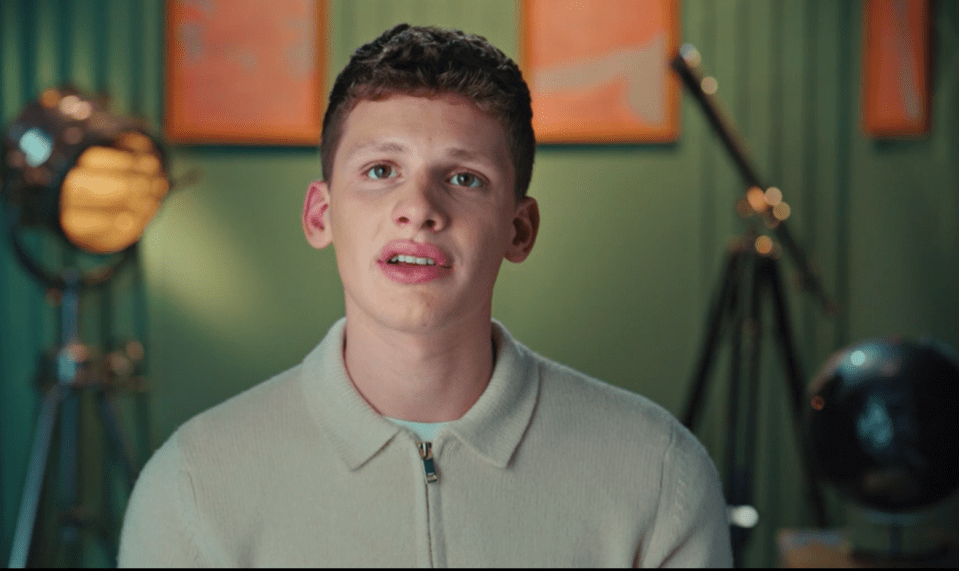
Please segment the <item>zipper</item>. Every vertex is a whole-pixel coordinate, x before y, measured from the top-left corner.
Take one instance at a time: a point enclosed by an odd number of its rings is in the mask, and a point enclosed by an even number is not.
[[[430,507],[430,492],[429,485],[438,481],[438,476],[433,455],[431,442],[422,442],[416,439],[415,443],[421,459],[423,463],[426,483],[423,487],[425,506],[425,525],[426,552],[428,559],[428,567],[434,567],[434,556],[432,542]]]
[[[427,483],[434,483],[438,481],[438,476],[436,471],[430,442],[417,442],[417,446],[424,466],[425,475]]]

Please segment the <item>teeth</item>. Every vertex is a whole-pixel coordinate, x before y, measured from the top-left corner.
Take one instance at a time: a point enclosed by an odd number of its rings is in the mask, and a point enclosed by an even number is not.
[[[412,256],[396,255],[389,260],[389,263],[403,263],[419,265],[427,265],[431,266],[436,264],[435,260],[428,258],[420,258]]]

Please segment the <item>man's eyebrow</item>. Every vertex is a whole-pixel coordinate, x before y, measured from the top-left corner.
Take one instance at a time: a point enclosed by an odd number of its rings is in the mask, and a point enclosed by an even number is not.
[[[389,152],[398,153],[405,152],[408,148],[401,143],[394,141],[385,141],[369,140],[371,141],[361,142],[352,149],[353,152],[370,152],[374,153],[381,152]]]
[[[409,151],[409,147],[403,143],[397,141],[389,140],[382,141],[376,140],[369,140],[358,144],[352,149],[351,153],[403,153]],[[454,147],[447,150],[446,153],[450,158],[461,160],[467,160],[475,162],[485,162],[489,163],[494,161],[483,153],[463,147]]]
[[[451,158],[465,160],[488,161],[488,159],[484,154],[465,148],[457,147],[448,150],[448,153]]]

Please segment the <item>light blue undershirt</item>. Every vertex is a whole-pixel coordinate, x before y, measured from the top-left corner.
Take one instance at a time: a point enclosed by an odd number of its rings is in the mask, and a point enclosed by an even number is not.
[[[439,431],[449,423],[447,422],[420,422],[401,420],[389,417],[383,417],[400,426],[407,428],[416,434],[420,441],[427,442],[432,442]]]

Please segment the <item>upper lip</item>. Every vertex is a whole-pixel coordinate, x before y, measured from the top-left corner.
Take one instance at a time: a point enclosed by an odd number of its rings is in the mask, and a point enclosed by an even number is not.
[[[449,266],[448,256],[439,247],[426,243],[418,243],[408,240],[395,240],[388,243],[381,251],[379,262],[388,262],[393,256],[400,255],[412,256],[420,258],[431,258],[438,266]]]

